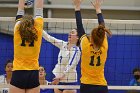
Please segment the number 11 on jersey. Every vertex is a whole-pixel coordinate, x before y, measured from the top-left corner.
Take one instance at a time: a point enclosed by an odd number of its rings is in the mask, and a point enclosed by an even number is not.
[[[91,56],[90,64],[88,65],[94,66],[94,56]],[[96,66],[100,66],[101,65],[100,60],[100,56],[97,57],[97,62]]]

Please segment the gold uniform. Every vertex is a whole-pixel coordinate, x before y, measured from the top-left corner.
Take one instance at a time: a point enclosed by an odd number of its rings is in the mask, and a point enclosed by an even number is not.
[[[104,68],[107,56],[108,46],[108,44],[107,37],[105,36],[102,47],[100,49],[95,51],[93,48],[93,47],[90,42],[86,35],[83,35],[81,38],[81,43],[82,53],[81,62],[82,60],[81,65],[81,72],[82,76],[81,79],[81,83],[85,84],[100,85],[105,85],[106,87],[107,83],[104,76]]]
[[[27,42],[22,40],[19,33],[18,29],[19,27],[20,21],[17,22],[14,28],[14,57],[13,68],[14,72],[16,70],[38,70],[39,68],[38,57],[39,59],[40,48],[42,40],[43,23],[43,18],[41,17],[36,17],[34,20],[34,26],[37,31],[38,39],[37,41],[33,41],[32,43],[27,43]]]

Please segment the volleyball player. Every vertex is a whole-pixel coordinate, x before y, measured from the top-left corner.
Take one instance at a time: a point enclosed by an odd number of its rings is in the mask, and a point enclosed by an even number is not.
[[[14,29],[14,56],[13,67],[13,71],[12,78],[10,84],[10,93],[38,93],[40,92],[39,81],[39,65],[38,61],[42,39],[43,23],[43,0],[35,0],[35,18],[29,15],[24,15],[24,5],[25,1],[23,0],[19,0],[18,11],[17,10],[16,23]]]
[[[5,67],[5,71],[6,73],[2,75],[0,75],[0,84],[9,84],[11,80],[12,75],[13,61],[11,60],[7,60],[4,67]],[[0,93],[9,93],[9,88],[0,88]]]
[[[13,61],[11,60],[7,60],[4,67],[5,67],[5,70],[6,74],[0,75],[0,84],[9,84],[11,80],[12,75]]]
[[[81,0],[74,0],[75,7],[75,11],[76,21],[77,25],[78,35],[80,39],[81,51],[82,51],[81,64],[81,78],[80,93],[108,93],[107,83],[105,78],[104,75],[104,68],[107,56],[108,47],[108,43],[106,33],[109,35],[111,35],[111,32],[107,29],[105,28],[103,16],[100,9],[102,0],[95,0],[92,4],[94,7],[96,11],[98,19],[99,25],[91,31],[90,38],[88,38],[85,32],[82,24],[82,20],[80,10],[80,6]]]
[[[77,74],[76,67],[80,59],[80,55],[81,53],[79,47],[78,48],[79,43],[79,39],[77,35],[77,31],[78,30],[74,29],[71,31],[70,32],[68,36],[68,42],[66,42],[62,40],[57,39],[54,37],[50,36],[47,32],[43,31],[43,35],[44,39],[50,42],[54,45],[60,49],[58,56],[58,61],[57,59],[58,63],[54,66],[56,67],[53,70],[53,74],[55,75],[54,82],[53,80],[52,84],[67,85],[76,85],[77,83]],[[55,93],[76,93],[76,90],[60,89],[54,89]]]
[[[40,85],[48,85],[52,83],[50,81],[49,83],[46,79],[46,72],[44,67],[43,66],[39,66],[39,79]]]
[[[51,85],[51,82],[47,81],[46,78],[46,72],[44,67],[43,66],[39,66],[39,81],[40,85]],[[40,93],[48,93],[49,91],[49,89],[40,88]]]

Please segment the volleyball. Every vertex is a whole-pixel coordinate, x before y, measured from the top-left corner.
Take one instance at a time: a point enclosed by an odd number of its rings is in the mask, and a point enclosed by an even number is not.
[[[34,0],[25,0],[25,8],[31,8],[33,6],[34,2]]]

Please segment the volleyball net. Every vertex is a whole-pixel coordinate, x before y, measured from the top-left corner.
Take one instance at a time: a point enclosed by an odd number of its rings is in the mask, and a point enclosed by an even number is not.
[[[81,85],[40,85],[40,89],[45,91],[43,92],[39,92],[42,93],[54,93],[53,89],[60,89],[73,90],[77,90],[77,93],[81,93],[79,92],[80,86]],[[140,86],[108,86],[109,92],[110,93],[140,93]],[[0,84],[0,93],[9,93],[9,89],[10,85],[8,84]]]
[[[127,93],[128,90],[136,90],[136,93],[139,93],[140,89],[140,87],[134,86],[129,86],[129,82],[133,79],[132,70],[137,67],[140,68],[140,61],[139,63],[140,57],[139,58],[140,52],[140,20],[117,20],[105,19],[106,26],[113,34],[114,35],[110,38],[108,40],[109,45],[108,56],[106,63],[105,70],[105,75],[106,79],[108,82],[109,93]],[[13,58],[13,30],[15,22],[15,18],[11,17],[0,17],[0,61],[1,59],[0,66],[0,75],[4,74],[4,63],[6,59]],[[67,37],[69,32],[74,28],[76,28],[76,23],[75,19],[66,19],[48,18],[44,18],[44,30],[48,32],[51,35],[57,38],[62,40],[67,41]],[[41,65],[45,67],[47,75],[46,79],[51,82],[54,77],[52,71],[54,67],[57,62],[57,58],[59,50],[51,44],[43,39],[42,44],[39,61]],[[65,85],[45,85],[41,86],[41,88],[46,89],[60,88],[65,89],[75,89],[79,90],[80,86],[79,87],[80,81],[80,63],[77,67],[78,77],[78,85],[75,86],[71,85],[63,86]],[[98,21],[95,19],[83,19],[83,22],[84,28],[87,34],[90,34],[91,30],[98,25]],[[1,84],[0,88],[9,88],[9,85],[5,85]]]

